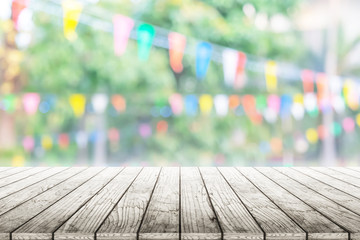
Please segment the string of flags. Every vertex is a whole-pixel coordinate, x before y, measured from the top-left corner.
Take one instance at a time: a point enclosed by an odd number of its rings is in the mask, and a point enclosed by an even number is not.
[[[280,95],[274,94],[259,94],[255,95],[249,94],[233,94],[229,95],[223,94],[212,95],[208,94],[183,94],[176,93],[172,94],[168,97],[159,97],[155,99],[153,104],[164,112],[166,116],[185,114],[189,116],[195,116],[199,114],[208,115],[214,111],[218,116],[224,116],[228,115],[230,110],[240,115],[241,111],[255,123],[261,123],[261,115],[270,123],[275,122],[278,116],[282,119],[292,115],[296,121],[303,119],[305,113],[312,117],[318,116],[319,112],[327,112],[330,108],[339,114],[343,114],[347,108],[352,111],[356,111],[359,109],[360,95],[354,92],[354,83],[346,81],[343,91],[331,96],[325,105],[321,95],[317,95],[313,92],[299,93],[293,95],[287,94]],[[109,105],[118,113],[124,113],[127,108],[127,102],[126,97],[120,94],[114,94],[110,96],[103,93],[99,93],[89,96],[78,93],[69,95],[67,101],[76,118],[83,116],[85,112],[90,110],[93,112],[101,114],[107,110]],[[46,113],[55,108],[56,101],[60,98],[65,98],[54,95],[48,94],[41,95],[38,93],[31,92],[22,94],[9,94],[0,96],[0,109],[8,113],[12,113],[22,108],[29,115],[33,115],[37,112]]]
[[[245,69],[249,69],[248,54],[236,50],[215,45],[207,42],[199,41],[196,43],[195,60],[196,75],[199,80],[203,80],[206,76],[209,66],[210,61],[216,56],[220,56],[219,60],[223,65],[225,85],[236,89],[240,89],[246,86],[247,78]],[[126,51],[128,40],[134,35],[138,45],[138,58],[142,61],[149,60],[151,48],[154,44],[154,40],[157,35],[157,27],[146,23],[137,23],[129,17],[117,14],[112,17],[112,30],[114,38],[114,54],[121,57]],[[327,94],[333,79],[339,79],[342,87],[348,79],[337,76],[328,76],[323,73],[316,73],[310,70],[299,70],[296,68],[297,79],[303,80],[304,91],[315,91],[313,83],[316,83],[317,91],[320,96],[324,106],[328,105],[327,100]],[[183,65],[182,60],[188,44],[190,44],[187,37],[179,33],[165,30],[160,33],[167,32],[167,42],[166,46],[169,50],[169,60],[172,70],[177,73],[183,72]],[[61,5],[63,12],[63,20],[64,36],[71,41],[76,40],[76,29],[80,20],[80,16],[84,8],[81,1],[75,0],[63,0]],[[271,60],[266,61],[260,60],[259,65],[263,64],[264,80],[264,84],[268,92],[273,93],[277,92],[279,78],[282,78],[279,64],[275,61]],[[12,17],[16,27],[20,12],[30,5],[30,0],[12,0]],[[353,78],[352,83],[358,81]]]

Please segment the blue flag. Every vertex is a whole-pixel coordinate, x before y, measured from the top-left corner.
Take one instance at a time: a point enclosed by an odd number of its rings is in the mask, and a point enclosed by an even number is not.
[[[201,42],[199,43],[198,43],[196,51],[196,74],[198,79],[203,80],[206,75],[207,71],[210,61],[212,53],[212,45],[206,42]]]
[[[186,96],[185,97],[185,109],[187,114],[191,116],[195,116],[197,114],[198,110],[198,100],[196,96],[194,95],[188,95]]]

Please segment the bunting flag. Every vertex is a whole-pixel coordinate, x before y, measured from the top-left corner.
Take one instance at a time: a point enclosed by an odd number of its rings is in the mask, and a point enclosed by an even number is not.
[[[307,113],[311,116],[317,116],[318,112],[318,107],[317,98],[315,93],[306,93],[304,97],[304,106]]]
[[[69,145],[70,142],[69,135],[65,133],[61,133],[63,134],[59,134],[58,139],[58,144],[61,149],[66,149]]]
[[[205,95],[201,95],[199,99],[199,103],[200,111],[204,114],[209,114],[211,112],[213,104],[212,96],[207,94],[203,94]]]
[[[201,42],[199,43],[198,43],[196,51],[196,74],[198,79],[201,80],[205,78],[207,72],[211,57],[212,53],[212,47],[210,43],[205,42]]]
[[[30,1],[31,0],[12,0],[12,4],[11,8],[12,12],[12,19],[14,23],[15,28],[18,29],[18,19],[20,14],[28,5]]]
[[[69,98],[69,102],[71,106],[76,117],[81,117],[84,113],[85,109],[86,99],[84,95],[82,94],[72,94]]]
[[[134,26],[134,22],[131,18],[118,14],[113,17],[113,22],[114,42],[114,47],[115,55],[120,56],[124,54],[125,53],[128,41],[131,31]]]
[[[300,120],[303,119],[305,113],[304,106],[304,99],[302,94],[296,94],[293,98],[293,103],[291,107],[291,112],[293,116],[296,120]]]
[[[43,148],[43,149],[47,150],[51,149],[53,145],[53,141],[52,137],[48,135],[43,135],[45,136],[42,136],[41,140],[41,144]]]
[[[256,108],[258,112],[262,112],[266,109],[267,105],[267,100],[265,96],[263,95],[257,95],[256,98]]]
[[[171,32],[168,36],[169,46],[169,51],[170,65],[174,72],[179,73],[183,72],[183,66],[182,61],[186,45],[186,37],[180,34],[175,32]]]
[[[216,110],[217,115],[222,117],[227,115],[228,114],[229,104],[229,100],[228,96],[227,96],[223,94],[219,94],[214,97],[215,112]]]
[[[178,93],[173,93],[169,98],[169,103],[171,107],[172,111],[174,115],[180,115],[183,111],[183,102],[182,95]]]
[[[138,43],[138,56],[141,61],[147,61],[149,57],[150,51],[155,34],[155,30],[153,26],[148,24],[142,24],[138,27],[137,31]]]
[[[272,109],[277,115],[280,111],[281,101],[279,97],[279,96],[272,94],[273,95],[269,95],[267,99],[268,104],[268,108]]]
[[[22,143],[23,147],[26,152],[32,152],[35,146],[35,142],[33,137],[31,136],[26,136],[25,138],[24,136]]]
[[[238,62],[238,52],[232,49],[225,49],[222,53],[223,68],[224,74],[224,81],[227,86],[233,87],[235,82],[237,68]]]
[[[291,113],[292,99],[293,98],[289,95],[286,94],[281,96],[280,115],[283,118],[289,117]]]
[[[6,94],[2,100],[3,109],[7,112],[11,113],[15,111],[16,109],[17,104],[17,100],[16,96],[12,94],[8,94],[7,96]]]
[[[95,113],[100,114],[104,113],[107,107],[108,103],[108,96],[105,94],[99,93],[94,95],[93,96],[91,100],[92,100],[92,105],[95,112]]]
[[[126,108],[126,99],[122,96],[118,94],[116,94],[111,97],[111,102],[115,110],[119,113],[125,112]]]
[[[196,96],[194,95],[186,95],[185,98],[185,107],[186,113],[190,116],[195,116],[197,114],[198,106],[198,100]]]
[[[329,89],[328,82],[326,74],[322,73],[318,73],[316,76],[316,82],[317,88],[318,100],[319,108],[324,112],[326,112],[330,110],[330,106]]]
[[[165,134],[168,130],[168,123],[164,120],[162,120],[158,122],[156,126],[156,129],[158,133]]]
[[[38,108],[38,106],[40,102],[40,95],[37,93],[27,93],[23,95],[23,105],[24,109],[27,114],[31,115],[35,114]]]
[[[83,8],[82,4],[76,0],[65,0],[62,2],[63,14],[63,22],[64,34],[65,38],[66,38],[71,41],[75,40],[77,37],[77,35],[75,31]]]
[[[350,109],[354,111],[358,109],[359,105],[359,92],[358,94],[359,89],[356,83],[350,79],[346,79],[348,80],[345,80],[343,88],[343,93],[345,100],[346,103]]]
[[[246,114],[254,124],[260,124],[262,121],[262,116],[256,110],[256,100],[254,96],[252,95],[244,95],[242,98],[242,103]]]
[[[314,92],[314,72],[306,69],[301,72],[301,78],[303,83],[303,87],[304,93]]]
[[[245,67],[247,58],[245,53],[241,52],[238,52],[238,59],[237,64],[236,75],[234,84],[234,88],[239,89],[244,87],[246,83]]]
[[[228,104],[230,109],[234,110],[241,104],[241,100],[240,96],[236,95],[230,95],[228,99]]]
[[[276,91],[277,87],[277,65],[275,61],[267,61],[265,67],[265,71],[266,85],[267,89],[269,92],[273,92]]]

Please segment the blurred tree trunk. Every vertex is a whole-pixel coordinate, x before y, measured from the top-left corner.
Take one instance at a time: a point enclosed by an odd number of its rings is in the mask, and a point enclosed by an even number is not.
[[[337,14],[338,4],[338,0],[331,0],[330,5],[330,18],[328,22],[327,45],[327,49],[325,63],[325,71],[328,76],[333,76],[337,74],[337,41],[338,23]],[[335,166],[337,161],[336,162],[335,142],[334,137],[331,133],[323,140],[322,151],[322,158],[321,165],[326,166]],[[326,113],[323,113],[323,124],[329,131],[334,120],[333,111],[331,110]],[[331,77],[327,79],[331,82]]]

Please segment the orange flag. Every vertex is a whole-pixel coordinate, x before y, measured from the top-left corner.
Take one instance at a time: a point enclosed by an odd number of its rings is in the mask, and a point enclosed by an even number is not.
[[[186,44],[186,37],[178,33],[172,32],[168,34],[169,48],[170,65],[174,72],[178,73],[182,72],[183,68],[182,61]]]

